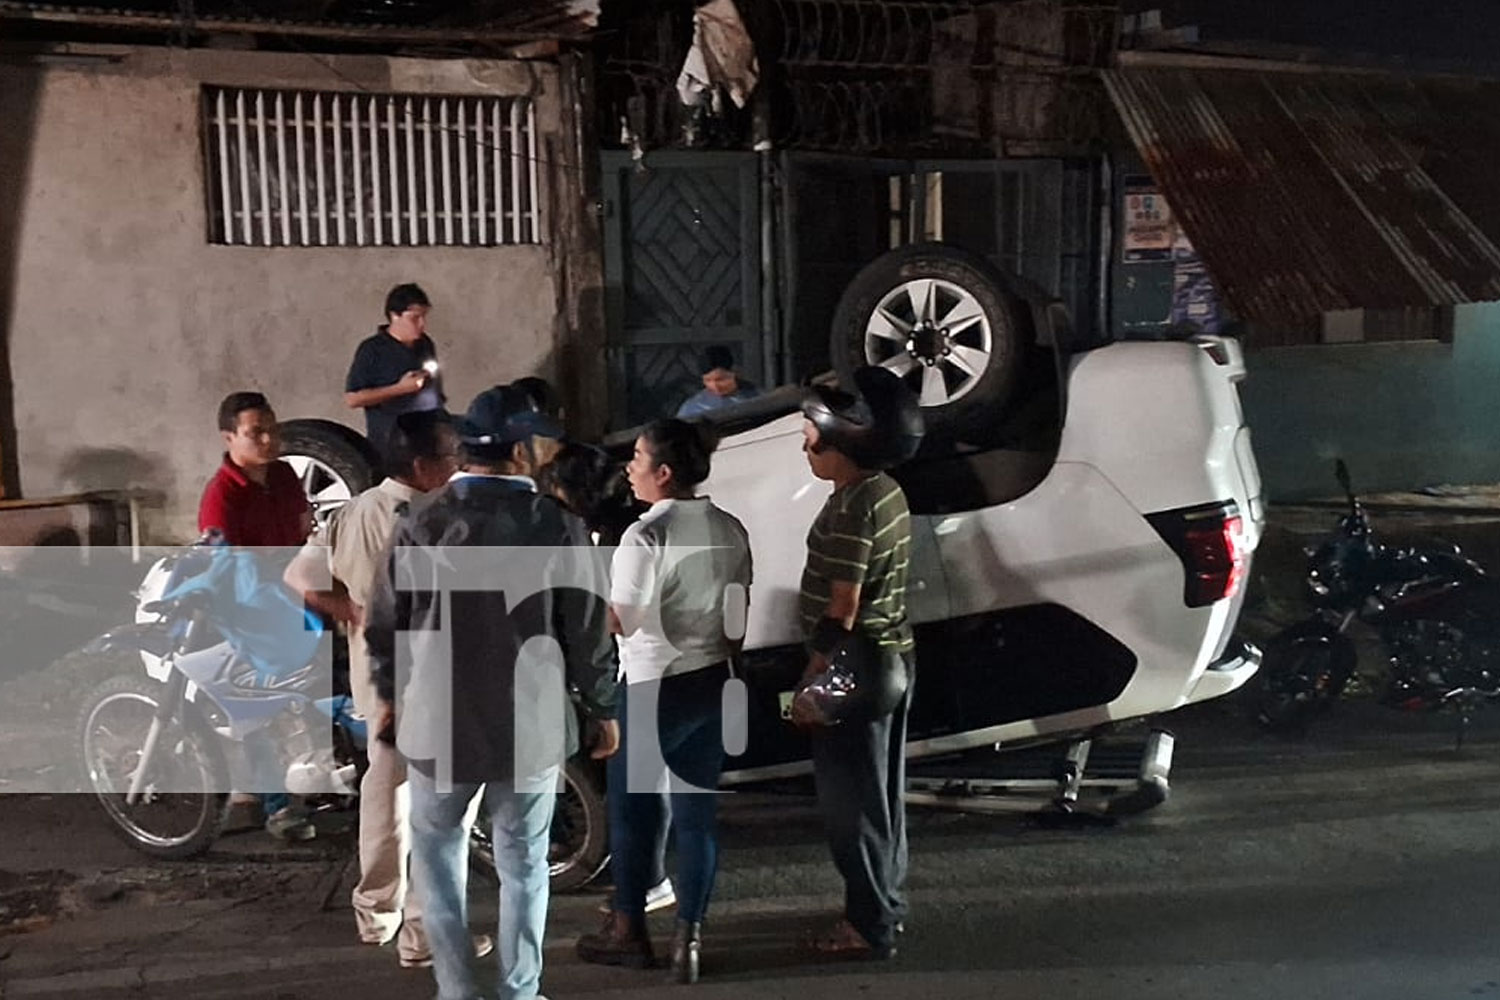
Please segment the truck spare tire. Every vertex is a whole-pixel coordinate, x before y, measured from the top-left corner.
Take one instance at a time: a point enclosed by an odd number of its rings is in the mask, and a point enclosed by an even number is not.
[[[315,523],[319,528],[336,509],[376,483],[378,456],[363,435],[341,424],[322,419],[296,419],[281,423],[282,456],[299,476],[314,512]]]
[[[926,243],[899,248],[877,258],[860,271],[844,291],[834,314],[829,353],[842,384],[850,386],[853,369],[865,365],[880,365],[900,375],[919,396],[929,435],[951,440],[980,440],[1014,395],[1032,334],[1028,308],[1009,288],[1003,276],[982,257],[945,244]]]

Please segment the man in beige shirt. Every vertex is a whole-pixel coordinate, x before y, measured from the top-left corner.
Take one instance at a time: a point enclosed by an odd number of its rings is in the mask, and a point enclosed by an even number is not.
[[[374,720],[378,701],[370,670],[362,617],[377,573],[382,569],[398,517],[413,499],[446,483],[458,467],[458,439],[447,414],[439,410],[400,414],[392,429],[384,461],[392,475],[339,509],[286,570],[285,580],[312,608],[348,625],[351,694],[357,714]],[[393,744],[372,730],[368,744],[369,767],[361,784],[359,838],[361,878],[351,897],[361,941],[380,945],[397,936],[397,955],[403,967],[422,967],[432,962],[422,925],[419,887],[403,886],[407,849],[404,811],[398,806],[397,792],[406,779],[406,763]],[[487,952],[494,945],[487,939],[476,939],[476,951]],[[333,588],[326,586],[331,573]]]

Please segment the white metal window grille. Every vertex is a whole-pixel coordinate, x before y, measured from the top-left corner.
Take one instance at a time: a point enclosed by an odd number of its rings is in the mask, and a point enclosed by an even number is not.
[[[204,142],[211,243],[266,246],[491,246],[540,242],[535,108],[529,99],[293,91],[208,87],[204,89]]]

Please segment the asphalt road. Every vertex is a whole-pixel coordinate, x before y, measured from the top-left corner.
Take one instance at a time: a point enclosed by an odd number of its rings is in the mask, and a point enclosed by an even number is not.
[[[1500,719],[1483,719],[1461,754],[1441,719],[1398,715],[1368,703],[1350,703],[1303,741],[1272,739],[1255,733],[1232,702],[1219,702],[1167,720],[1179,735],[1171,801],[1152,813],[1111,827],[1049,828],[1018,818],[913,810],[912,918],[898,958],[885,964],[821,964],[796,947],[800,937],[835,912],[839,892],[809,801],[794,796],[734,795],[725,803],[723,863],[698,996],[718,998],[970,998],[1137,997],[1455,998],[1500,995]],[[260,833],[231,836],[205,861],[152,867],[110,837],[92,803],[82,796],[0,797],[0,922],[33,929],[0,937],[0,997],[319,999],[346,993],[373,1000],[432,996],[430,974],[398,969],[393,952],[356,943],[349,906],[348,835],[333,829],[308,846],[282,850]],[[545,989],[551,997],[660,997],[660,974],[585,967],[572,956],[572,939],[595,924],[596,892],[553,899]],[[476,928],[495,915],[491,894],[477,883],[472,888]],[[669,933],[669,917],[654,924],[661,938]]]

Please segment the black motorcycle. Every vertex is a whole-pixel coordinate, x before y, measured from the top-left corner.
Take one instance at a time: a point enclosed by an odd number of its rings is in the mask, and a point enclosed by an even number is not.
[[[1346,465],[1339,459],[1335,473],[1350,505],[1332,536],[1308,551],[1307,592],[1315,610],[1310,617],[1283,630],[1266,644],[1254,717],[1263,728],[1298,732],[1333,704],[1354,676],[1357,652],[1347,631],[1358,622],[1376,631],[1388,657],[1389,670],[1378,683],[1379,700],[1390,707],[1413,711],[1450,710],[1456,712],[1460,746],[1472,712],[1483,703],[1500,698],[1500,586],[1455,546],[1392,547],[1379,540],[1353,490]]]

